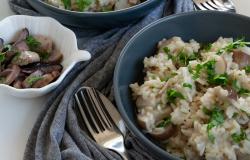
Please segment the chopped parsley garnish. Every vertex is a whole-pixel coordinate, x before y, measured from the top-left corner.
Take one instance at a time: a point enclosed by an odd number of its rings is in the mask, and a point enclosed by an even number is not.
[[[209,75],[208,73],[208,83],[218,85],[224,85],[224,86],[228,83],[229,79],[228,81],[228,75],[226,73],[217,75],[209,73],[211,74]]]
[[[155,127],[158,128],[164,128],[170,124],[171,124],[171,116],[164,118],[162,122],[161,122]]]
[[[211,142],[214,143],[214,139],[215,139],[211,132],[211,130],[212,128],[220,125],[224,123],[224,120],[223,111],[217,107],[215,107],[212,111],[207,114],[210,116],[209,124],[208,122],[207,129],[208,137]]]
[[[212,44],[210,43],[205,43],[201,45],[201,49],[207,51],[211,50],[212,46]]]
[[[92,0],[76,0],[76,3],[80,11],[84,11],[90,4],[91,6]]]
[[[2,51],[3,53],[9,51],[11,51],[12,47],[12,46],[8,44],[6,45],[5,45]]]
[[[163,81],[167,81],[177,75],[179,75],[175,72],[173,72],[168,76],[167,77],[160,79]]]
[[[188,83],[183,83],[183,87],[184,87],[192,89],[192,84]]]
[[[26,42],[30,49],[33,50],[40,46],[42,44],[40,42],[36,40],[33,36],[29,36],[26,38]]]
[[[45,52],[41,53],[39,53],[39,57],[40,56],[42,60],[47,60],[49,57],[49,53]]]
[[[31,86],[38,81],[44,78],[41,76],[32,76],[27,79],[27,83]]]
[[[203,113],[207,115],[211,115],[211,111],[209,110],[205,107],[202,108]]]
[[[238,113],[236,112],[234,112],[232,118],[236,118],[238,115]]]
[[[174,101],[178,98],[181,99],[185,99],[185,97],[179,92],[173,89],[169,89],[169,91],[168,89],[166,93],[167,95],[167,100],[171,103],[176,102]]]
[[[246,66],[245,65],[244,69],[246,73],[250,73],[250,65]]]
[[[242,129],[241,128],[241,133],[240,134],[234,133],[231,135],[232,138],[235,143],[239,143],[244,140],[247,139],[247,136],[244,130]]]
[[[246,89],[240,87],[240,85],[239,85],[237,80],[235,80],[232,82],[232,86],[235,91],[240,95],[248,95],[246,96],[250,95],[250,91]]]
[[[71,7],[71,0],[62,0],[62,1],[64,5],[65,9],[69,9],[70,11]]]
[[[0,63],[4,62],[5,58],[5,54],[0,52]]]
[[[230,52],[231,52],[235,49],[249,45],[250,45],[250,42],[246,42],[245,43],[244,38],[240,38],[242,39],[239,39],[233,42],[228,44],[228,45],[218,51],[217,54],[220,55],[224,53],[225,52],[229,53]]]
[[[163,50],[166,54],[169,54],[170,53],[170,49],[168,47],[164,47]]]

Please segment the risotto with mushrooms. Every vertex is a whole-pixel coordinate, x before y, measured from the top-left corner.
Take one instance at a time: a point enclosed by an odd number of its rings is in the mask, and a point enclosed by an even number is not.
[[[145,130],[154,138],[164,143],[168,152],[181,158],[189,160],[235,160],[250,159],[250,53],[249,42],[245,42],[244,39],[220,38],[213,43],[208,44],[204,44],[191,40],[187,43],[183,41],[180,37],[173,37],[170,39],[164,39],[158,43],[158,54],[144,59],[144,67],[146,75],[142,84],[135,83],[130,85],[137,108],[137,117],[139,125]]]

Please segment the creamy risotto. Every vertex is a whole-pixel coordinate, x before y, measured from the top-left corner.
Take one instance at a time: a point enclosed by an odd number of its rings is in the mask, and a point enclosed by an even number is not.
[[[142,84],[135,83],[130,85],[137,108],[137,117],[139,125],[150,134],[154,138],[164,143],[168,152],[184,159],[191,160],[200,160],[204,159],[211,160],[235,160],[250,159],[250,53],[249,42],[245,42],[244,39],[220,38],[213,43],[207,44],[199,43],[192,39],[188,43],[183,41],[180,37],[173,37],[170,39],[164,39],[158,43],[158,51],[156,55],[144,58],[144,64],[145,78]]]
[[[131,7],[146,1],[147,0],[46,0],[44,1],[59,8],[64,9],[76,11],[80,11],[82,12],[86,11],[95,12],[106,12],[110,11],[119,10]]]

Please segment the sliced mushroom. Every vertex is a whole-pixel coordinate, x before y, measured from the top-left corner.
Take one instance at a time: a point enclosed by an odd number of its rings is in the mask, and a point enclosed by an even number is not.
[[[227,97],[231,99],[236,100],[238,99],[238,94],[237,93],[232,87],[228,86],[225,88],[228,92],[228,96]]]
[[[34,63],[36,64],[32,64],[22,67],[22,72],[25,73],[30,74],[37,70],[41,70],[42,72],[46,74],[46,73],[50,73],[54,71],[58,71],[61,72],[63,68],[62,65],[56,64],[55,65],[51,64],[39,63]]]
[[[23,40],[24,41],[20,41],[16,43],[13,45],[16,51],[23,52],[24,51],[28,51],[29,49],[29,48],[26,42]]]
[[[29,36],[29,32],[27,28],[25,28],[21,30],[19,34],[18,32],[18,34],[15,41],[13,42],[15,42],[14,45],[15,45],[20,42],[24,40]]]
[[[57,64],[61,62],[63,58],[63,56],[61,52],[59,50],[55,49],[54,49],[51,54],[50,54],[48,58],[43,59],[42,62],[47,63],[53,64]]]
[[[41,88],[49,84],[54,81],[57,77],[56,77],[52,74],[47,74],[43,75],[41,80],[37,81],[32,87],[33,88]]]
[[[38,35],[34,36],[35,39],[39,42],[40,42],[40,44],[37,49],[35,49],[36,52],[41,53],[46,53],[50,54],[52,51],[53,47],[53,43],[52,39],[46,36]]]
[[[9,63],[16,54],[14,51],[9,51],[5,52],[5,63]]]
[[[18,88],[16,89],[21,89],[22,87],[22,81],[18,80],[19,81],[15,81],[13,85],[13,87]]]
[[[165,140],[169,138],[175,134],[175,129],[173,125],[171,124],[168,125],[164,128],[155,128],[151,133],[150,131],[150,135],[154,138],[158,140]]]
[[[22,66],[32,63],[39,62],[40,60],[40,58],[38,54],[34,52],[29,51],[25,51],[23,52],[22,52],[14,57],[12,60],[12,64],[16,64],[17,65]]]
[[[43,72],[39,70],[35,71],[35,72],[31,74],[27,77],[26,78],[22,83],[22,86],[25,88],[29,88],[38,81],[40,80],[40,77],[42,79]]]
[[[4,47],[4,41],[1,37],[0,40],[0,53]]]
[[[227,65],[224,59],[225,58],[223,58],[220,56],[216,56],[215,59],[216,63],[215,64],[215,72],[218,74],[222,74],[226,72]]]
[[[237,50],[233,51],[233,61],[238,64],[240,69],[244,68],[246,66],[250,65],[250,55],[247,54],[241,51]]]
[[[18,76],[21,70],[19,66],[17,65],[12,65],[11,70],[11,71],[6,77],[4,84],[10,85]]]
[[[168,117],[172,111],[173,110],[169,107],[168,106],[165,110],[161,111],[156,110],[149,113],[151,114],[150,118],[149,116],[145,114],[146,115],[140,115],[140,113],[137,117],[138,125],[142,128],[146,130],[150,130],[156,125],[151,123],[153,122],[157,122],[160,121],[166,117]]]
[[[11,73],[12,71],[12,69],[10,68],[8,68],[4,70],[0,73],[0,77],[5,77]]]

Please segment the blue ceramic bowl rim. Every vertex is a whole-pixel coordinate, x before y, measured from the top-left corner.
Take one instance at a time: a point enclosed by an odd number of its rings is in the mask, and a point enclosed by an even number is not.
[[[131,44],[133,44],[136,39],[149,29],[158,25],[163,22],[167,21],[184,16],[190,16],[198,14],[202,15],[205,14],[218,14],[228,16],[228,15],[237,18],[241,18],[241,19],[250,21],[250,17],[238,14],[228,12],[214,11],[193,11],[189,12],[171,15],[167,17],[162,18],[152,23],[145,27],[132,37],[126,45],[122,51],[119,57],[115,68],[113,81],[114,85],[114,94],[116,103],[123,120],[124,120],[126,125],[131,132],[141,141],[146,145],[152,149],[154,149],[158,154],[163,155],[166,157],[174,159],[179,160],[178,158],[165,151],[148,139],[135,125],[129,118],[121,101],[120,93],[119,92],[118,77],[122,61],[124,56]],[[156,154],[155,152],[154,155]]]
[[[67,14],[81,15],[82,17],[83,15],[90,16],[109,16],[117,14],[121,14],[129,12],[136,10],[140,8],[142,8],[152,3],[157,0],[148,0],[144,2],[134,6],[127,8],[115,11],[103,12],[82,12],[67,10],[61,9],[52,5],[48,4],[41,0],[37,0],[37,2],[38,2],[42,5],[46,7],[50,7],[48,8],[55,10],[60,13]],[[158,0],[159,1],[161,0]]]

